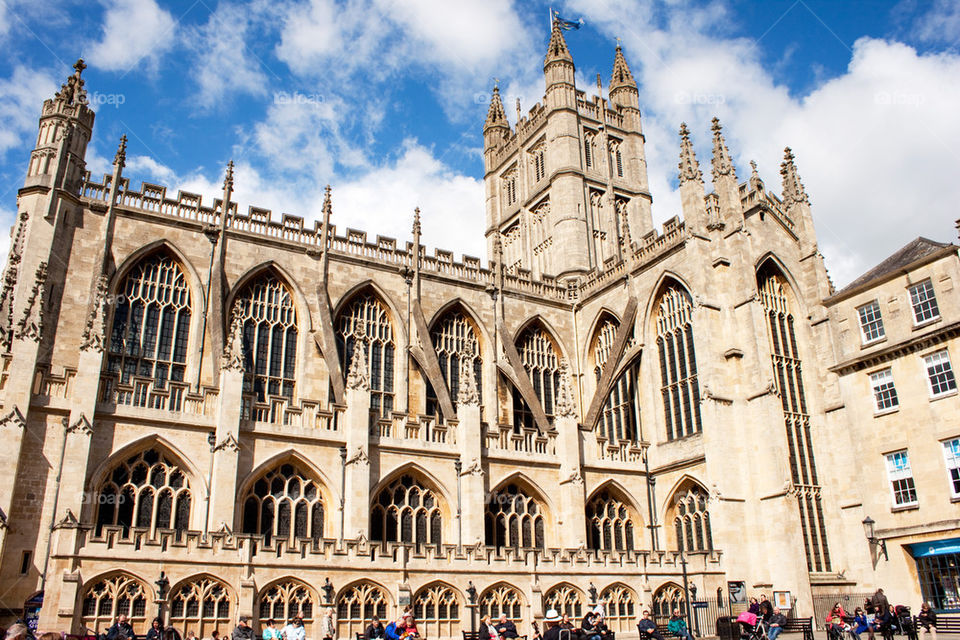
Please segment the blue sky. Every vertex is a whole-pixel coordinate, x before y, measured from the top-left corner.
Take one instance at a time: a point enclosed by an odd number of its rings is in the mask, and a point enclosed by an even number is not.
[[[252,205],[317,218],[324,184],[333,185],[335,224],[406,239],[415,205],[423,209],[426,244],[483,257],[482,125],[494,76],[499,79],[512,120],[518,97],[525,112],[543,97],[542,59],[547,38],[548,3],[499,0],[187,0],[172,2],[157,0],[0,0],[0,43],[8,63],[0,72],[0,222],[9,226],[35,134],[40,104],[56,90],[80,54],[87,60],[86,83],[98,115],[87,166],[95,175],[107,172],[120,135],[130,138],[126,173],[134,186],[147,181],[215,197],[228,159],[237,162],[236,196],[242,208]],[[584,28],[567,34],[581,87],[594,93],[597,72],[607,85],[617,36],[640,86],[655,218],[659,223],[680,212],[675,180],[679,122],[688,121],[702,165],[709,163],[709,120],[720,116],[741,180],[754,158],[769,189],[779,190],[779,165],[785,145],[792,146],[813,205],[822,250],[836,283],[844,284],[919,234],[954,242],[960,197],[960,117],[960,8],[950,0],[855,1],[631,0],[620,2],[566,0],[553,5],[569,18],[584,18]]]

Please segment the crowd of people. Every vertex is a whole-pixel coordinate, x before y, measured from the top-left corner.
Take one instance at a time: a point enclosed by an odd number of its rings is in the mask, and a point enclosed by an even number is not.
[[[858,640],[865,632],[869,640],[874,640],[876,633],[885,638],[891,638],[897,626],[913,625],[909,607],[891,605],[881,588],[870,598],[866,599],[862,607],[856,607],[852,614],[846,611],[839,602],[835,603],[825,621],[830,640],[843,640],[847,634],[851,634]],[[927,603],[923,602],[916,617],[916,633],[922,638],[929,633],[932,640],[936,640],[936,629],[937,625],[936,614]],[[908,632],[914,629],[903,629]]]

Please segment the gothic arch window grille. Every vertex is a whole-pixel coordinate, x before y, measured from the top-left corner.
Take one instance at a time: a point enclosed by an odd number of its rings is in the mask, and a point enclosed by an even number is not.
[[[544,597],[544,610],[554,609],[562,615],[567,615],[573,620],[579,620],[583,614],[584,608],[584,597],[581,591],[568,585],[561,585],[551,589]]]
[[[584,138],[584,154],[585,166],[588,168],[592,168],[594,163],[594,155],[595,133],[591,132],[586,132]]]
[[[389,313],[386,307],[376,296],[368,293],[357,297],[348,305],[340,315],[337,324],[337,344],[342,370],[347,372],[352,361],[358,333],[364,336],[370,387],[371,414],[381,418],[388,418],[394,409],[395,340]]]
[[[593,244],[596,263],[602,267],[610,259],[616,255],[616,249],[614,244],[617,236],[616,229],[616,221],[614,215],[613,207],[607,206],[603,192],[590,190],[590,209],[593,226]]]
[[[686,615],[686,601],[684,597],[683,591],[677,584],[669,583],[659,588],[653,597],[653,603],[652,612],[654,619],[659,625],[661,623],[665,624],[672,614],[673,609],[678,609],[682,616]]]
[[[399,542],[440,545],[442,540],[442,514],[439,497],[410,474],[404,474],[382,489],[375,499],[371,515],[371,540],[383,542]]]
[[[533,171],[533,183],[536,183],[545,177],[545,143],[539,142],[530,152],[530,158]]]
[[[191,316],[190,293],[184,273],[179,264],[166,252],[159,252],[143,259],[132,268],[119,288],[114,307],[107,362],[108,372],[118,375],[121,384],[131,384],[134,377],[150,378],[157,389],[164,389],[169,381],[184,382]],[[146,397],[135,396],[134,405],[147,406]]]
[[[191,581],[178,588],[170,598],[170,622],[178,628],[196,631],[198,637],[207,637],[213,629],[227,628],[231,622],[229,593],[221,581],[206,577],[202,577]]]
[[[808,570],[819,572],[832,570],[819,485],[813,450],[809,416],[802,373],[802,364],[797,338],[794,317],[791,312],[785,279],[766,264],[758,275],[759,298],[768,320],[768,333],[775,386],[781,401],[787,440],[792,483],[799,489],[796,494]]]
[[[508,585],[499,585],[484,592],[479,599],[480,618],[487,615],[496,620],[502,615],[506,615],[508,619],[518,625],[522,622],[523,601],[517,589]]]
[[[442,375],[450,392],[451,400],[456,408],[460,384],[460,365],[461,361],[473,368],[475,384],[482,403],[482,364],[476,329],[463,312],[458,309],[446,314],[431,330],[431,340],[437,355]],[[439,416],[440,412],[435,390],[427,382],[427,414]]]
[[[549,261],[550,253],[549,249],[552,244],[552,233],[549,226],[550,206],[550,199],[545,199],[531,208],[530,214],[531,218],[533,256],[540,274],[549,273]]]
[[[519,354],[525,370],[531,381],[535,392],[547,417],[553,416],[560,375],[560,362],[554,343],[542,327],[535,325],[524,331],[517,343]],[[521,422],[515,419],[515,425]],[[516,392],[515,397],[520,394]]]
[[[639,372],[639,362],[635,362],[624,370],[613,385],[603,408],[602,420],[598,425],[599,434],[611,445],[622,443],[635,444],[640,438],[640,410],[638,386]],[[609,357],[620,324],[608,316],[602,322],[597,330],[594,349],[595,375],[599,384],[603,369]],[[625,347],[625,351],[631,347],[634,341],[631,335]]]
[[[381,588],[376,585],[368,583],[361,583],[355,585],[337,595],[336,621],[338,629],[337,638],[353,638],[356,633],[364,631],[371,618],[375,615],[382,620],[386,620],[388,602]]]
[[[486,543],[499,549],[506,548],[520,549],[525,548],[544,549],[544,518],[542,505],[516,484],[510,484],[505,487],[492,492],[486,506],[485,523]]]
[[[601,594],[601,601],[606,602],[606,622],[610,629],[617,632],[635,629],[634,625],[637,617],[637,599],[634,593],[628,588],[622,585],[613,585],[605,589]]]
[[[247,284],[237,297],[243,329],[244,374],[244,393],[255,394],[257,402],[266,402],[269,396],[294,397],[298,333],[296,312],[291,292],[272,272],[266,272]]]
[[[82,614],[82,624],[87,628],[97,633],[105,631],[113,624],[116,617],[120,615],[128,616],[130,623],[136,627],[142,627],[145,623],[148,600],[152,600],[152,595],[144,583],[128,574],[121,573],[105,578],[99,579],[87,587],[83,595]]]
[[[502,182],[506,207],[516,203],[518,198],[517,189],[517,174],[516,167],[514,167],[502,176]]]
[[[683,551],[699,551],[712,550],[713,546],[712,535],[708,505],[708,496],[705,490],[698,486],[693,486],[685,492],[677,494],[674,510],[674,526],[677,543],[677,549]]]
[[[174,462],[155,448],[149,448],[117,463],[103,481],[98,490],[97,535],[101,533],[103,526],[121,526],[125,536],[131,527],[154,529],[172,529],[182,533],[190,527],[191,493],[187,474]]]
[[[622,153],[620,140],[609,140],[609,146],[610,156],[612,169],[617,177],[624,177]]]
[[[586,515],[589,537],[589,548],[607,551],[629,551],[634,549],[634,539],[635,529],[629,507],[610,492],[602,490],[588,502],[586,509]]]
[[[692,305],[689,295],[677,285],[670,285],[660,297],[656,325],[662,384],[661,388],[667,439],[672,440],[702,431],[698,377],[691,318]]]
[[[413,600],[413,614],[422,637],[431,638],[448,638],[453,637],[457,634],[460,624],[460,600],[456,592],[445,584],[435,584],[423,588],[417,592]]]
[[[258,605],[257,610],[260,627],[265,627],[268,620],[287,621],[297,615],[302,617],[308,638],[311,634],[311,624],[313,620],[314,604],[317,598],[306,585],[298,581],[290,579],[273,585],[262,590],[258,597]]]
[[[293,463],[285,463],[267,472],[247,490],[243,503],[242,531],[246,534],[263,535],[267,545],[275,538],[287,541],[299,539],[321,540],[323,536],[324,506],[318,481],[312,478]]]

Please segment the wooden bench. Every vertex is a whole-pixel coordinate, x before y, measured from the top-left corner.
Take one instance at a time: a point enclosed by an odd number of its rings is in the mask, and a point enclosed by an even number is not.
[[[461,631],[463,640],[480,640],[480,633],[477,631]],[[527,640],[527,635],[521,635],[515,640]]]
[[[960,616],[937,615],[936,628],[938,633],[960,633]],[[914,625],[914,629],[919,633],[920,628],[918,620],[915,615],[913,619]]]
[[[783,628],[783,633],[802,633],[803,640],[814,640],[813,621],[812,617],[807,618],[789,618]]]

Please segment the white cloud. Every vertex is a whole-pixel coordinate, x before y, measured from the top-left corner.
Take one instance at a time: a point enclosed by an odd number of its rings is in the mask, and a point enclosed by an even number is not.
[[[954,0],[936,0],[929,10],[917,20],[915,28],[916,35],[921,41],[934,42],[940,42],[955,47],[960,39],[960,5]]]
[[[160,8],[155,0],[108,0],[100,39],[90,44],[89,62],[104,70],[126,72],[143,62],[152,67],[156,65],[158,58],[175,44],[176,22],[170,13]]]
[[[37,134],[37,122],[44,99],[53,97],[57,87],[56,82],[51,74],[44,70],[27,68],[23,66],[16,66],[10,78],[0,79],[0,120],[5,124],[0,130],[0,155],[15,147],[28,144]],[[24,173],[26,172],[26,158],[23,157]]]

